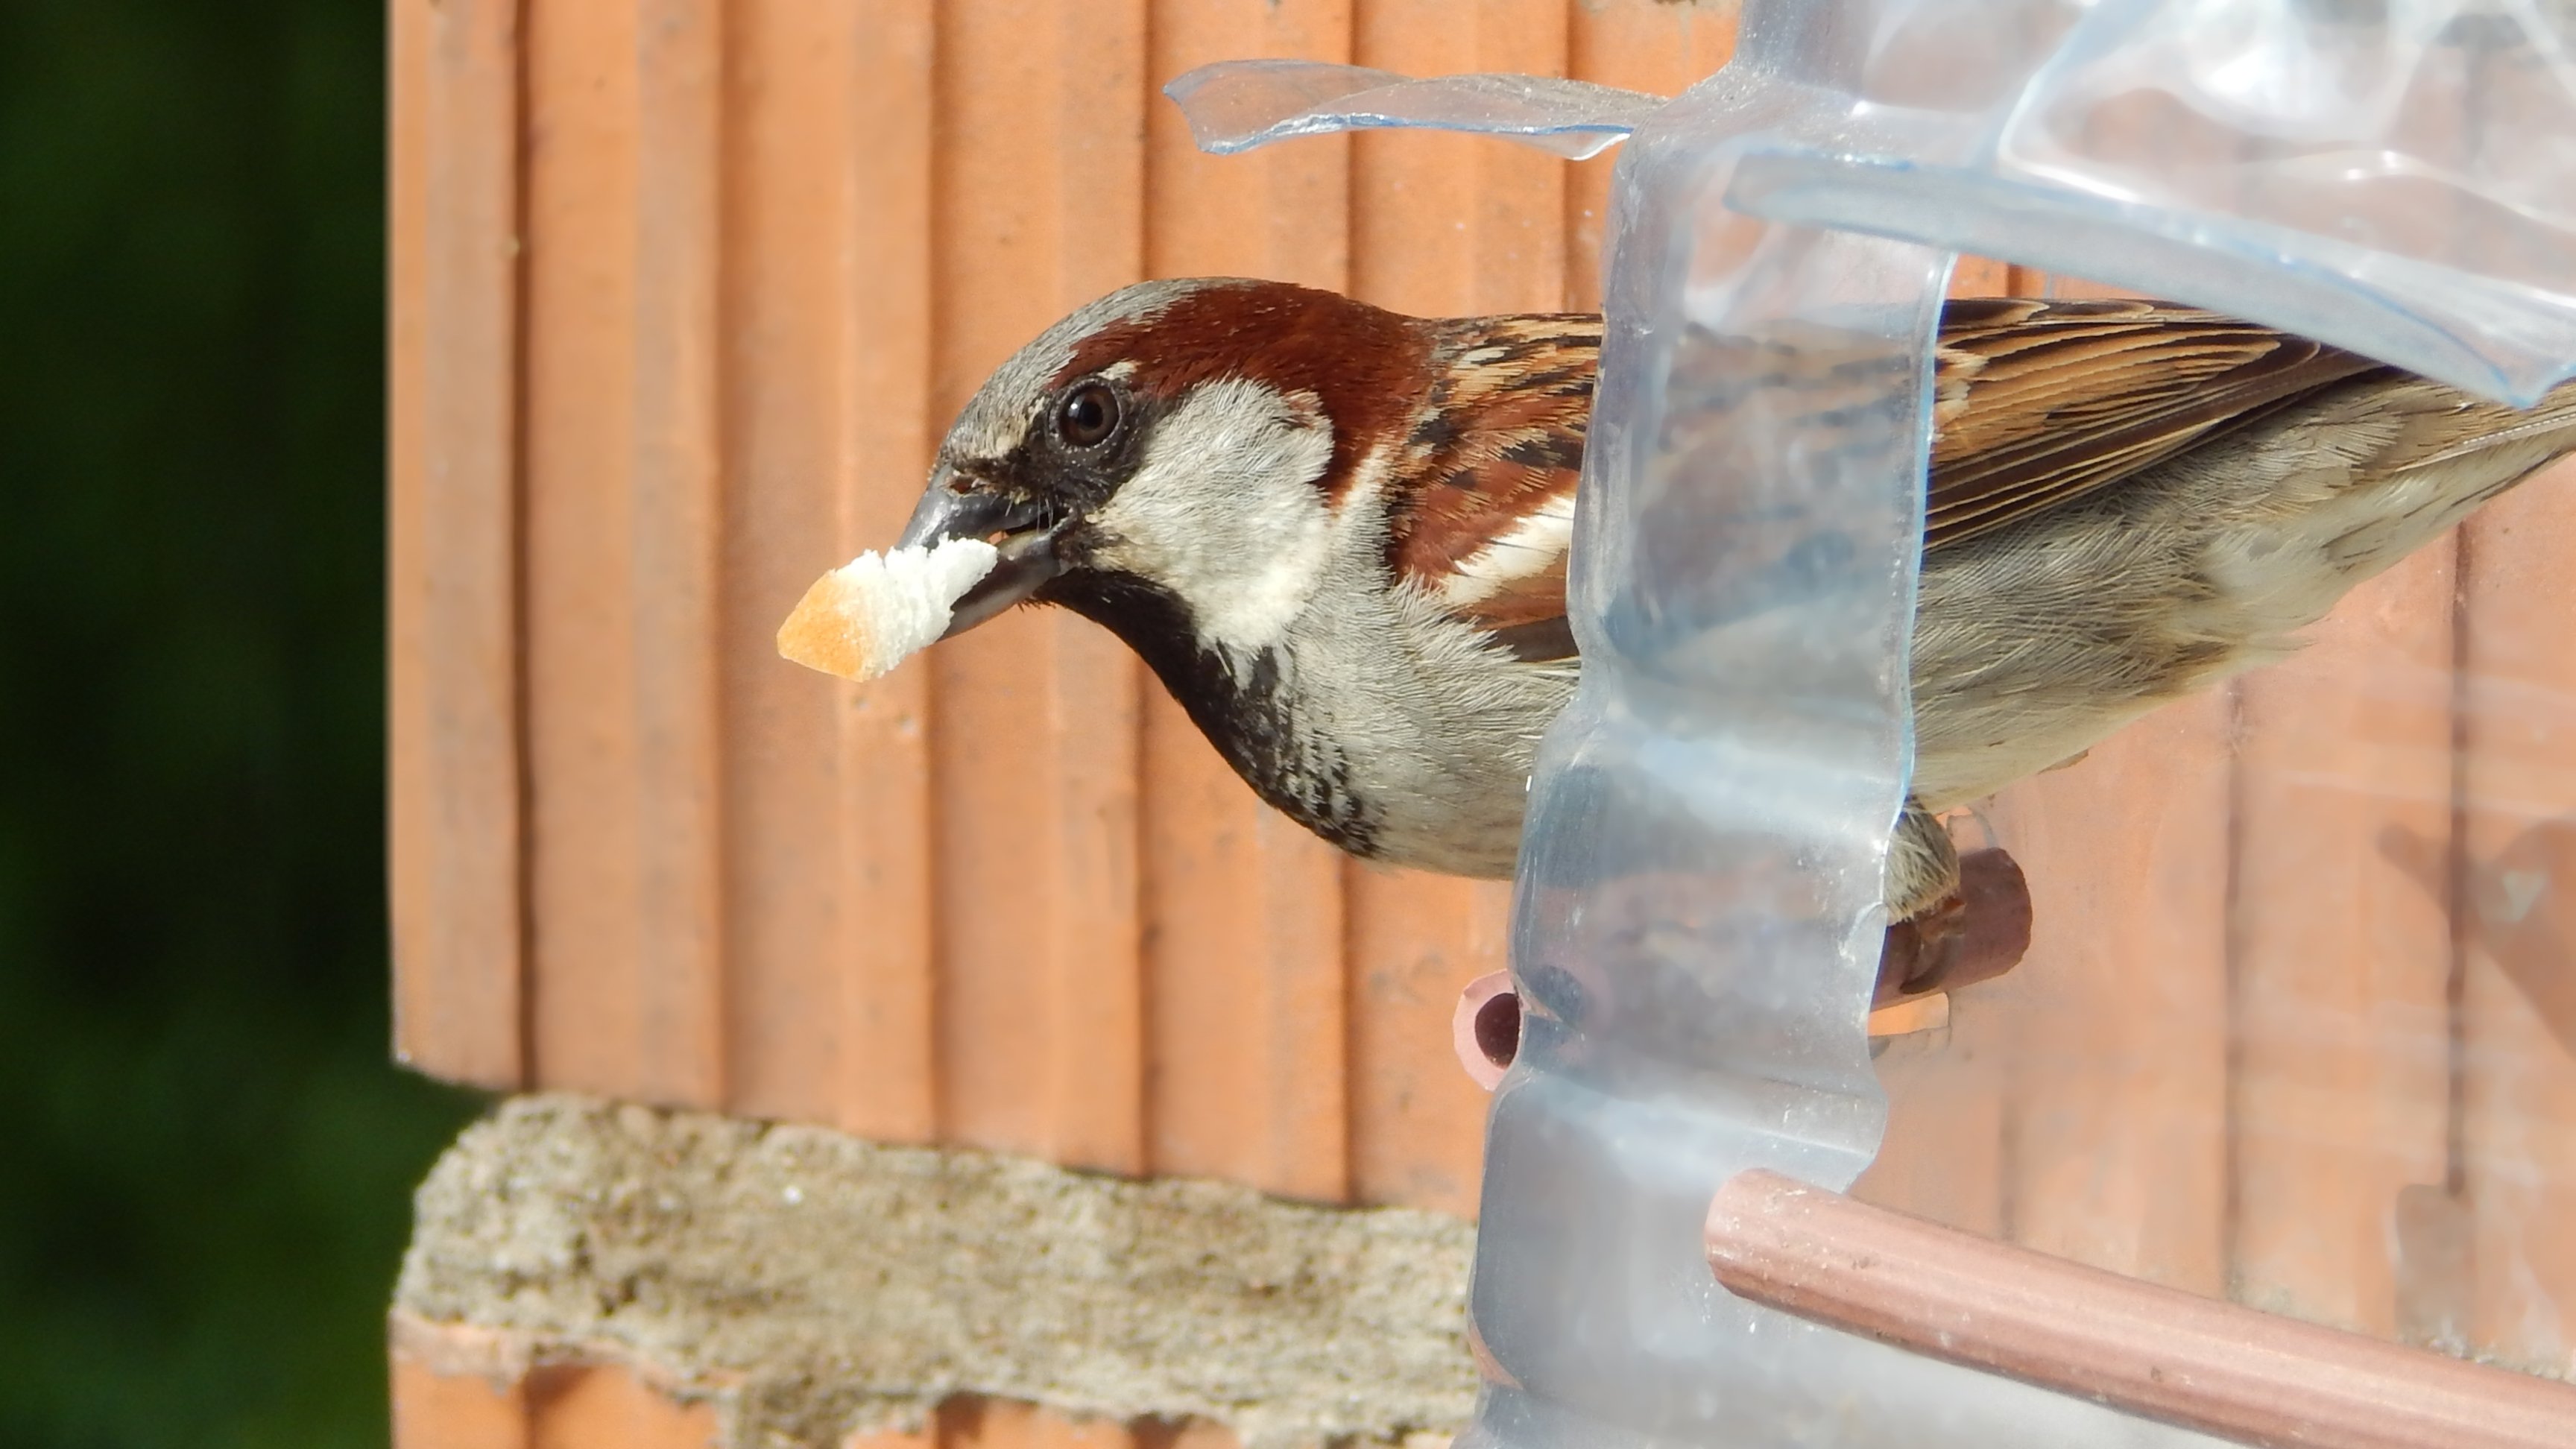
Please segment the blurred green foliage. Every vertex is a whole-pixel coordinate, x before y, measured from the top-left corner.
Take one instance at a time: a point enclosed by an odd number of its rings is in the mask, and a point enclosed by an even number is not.
[[[0,1446],[378,1445],[385,1440],[382,1313],[407,1227],[409,1189],[474,1102],[388,1067],[381,838],[382,0],[8,0],[0,5]]]

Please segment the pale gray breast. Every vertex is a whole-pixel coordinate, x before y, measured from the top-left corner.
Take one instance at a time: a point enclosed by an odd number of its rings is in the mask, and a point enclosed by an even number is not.
[[[1472,627],[1443,615],[1428,595],[1412,589],[1327,588],[1293,630],[1294,675],[1282,698],[1301,725],[1327,740],[1347,766],[1349,783],[1372,822],[1372,858],[1443,873],[1496,878],[1510,876],[1517,853],[1529,770],[1538,738],[1571,696],[1576,673],[1571,666],[1535,666],[1515,661]]]

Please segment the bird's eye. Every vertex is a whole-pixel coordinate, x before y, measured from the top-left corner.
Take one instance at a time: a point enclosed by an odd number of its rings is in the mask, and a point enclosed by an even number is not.
[[[1107,440],[1117,429],[1120,419],[1120,406],[1115,392],[1104,383],[1086,382],[1068,393],[1061,403],[1058,414],[1059,434],[1067,444],[1080,448],[1096,447]]]

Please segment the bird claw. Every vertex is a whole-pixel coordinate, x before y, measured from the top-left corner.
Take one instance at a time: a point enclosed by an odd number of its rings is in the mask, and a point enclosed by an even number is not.
[[[1941,991],[1953,990],[1998,976],[2015,966],[2027,951],[2031,938],[2032,906],[2025,876],[2009,854],[1998,847],[1972,851],[1960,857],[1958,888],[1928,912],[1888,927],[1872,1007]]]

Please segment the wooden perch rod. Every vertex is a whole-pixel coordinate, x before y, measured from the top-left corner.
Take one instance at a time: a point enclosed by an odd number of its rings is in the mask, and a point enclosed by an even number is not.
[[[2033,1252],[1865,1204],[1766,1170],[1753,1170],[1730,1179],[1712,1201],[1706,1225],[1707,1253],[1719,1282],[1740,1296],[1826,1325],[2152,1418],[2271,1449],[2562,1449],[2576,1442],[2576,1385],[2492,1368],[2201,1297]]]

